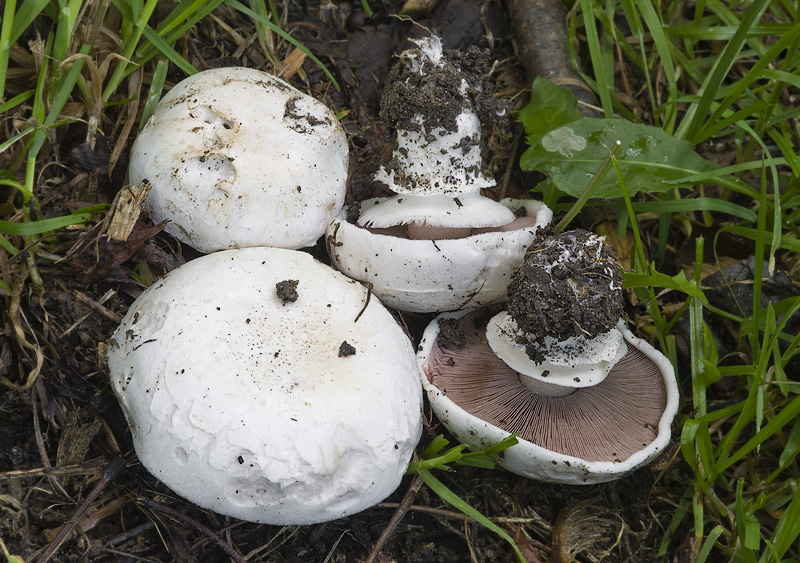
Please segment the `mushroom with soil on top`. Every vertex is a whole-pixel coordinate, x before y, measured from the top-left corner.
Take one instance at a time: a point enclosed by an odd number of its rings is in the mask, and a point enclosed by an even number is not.
[[[164,230],[203,253],[238,247],[269,246],[295,249],[313,245],[324,232],[328,222],[340,212],[344,203],[349,157],[346,135],[337,118],[325,105],[270,74],[247,68],[219,68],[198,73],[178,83],[163,98],[133,144],[130,157],[129,180],[136,185],[147,179],[153,185],[145,205],[154,222],[170,220]]]
[[[678,390],[673,368],[665,356],[632,334],[622,321],[621,270],[601,237],[582,230],[539,239],[527,252],[524,263],[515,271],[509,290],[508,312],[491,307],[470,312],[440,315],[425,331],[417,356],[424,388],[438,418],[458,439],[480,450],[516,433],[520,443],[503,452],[497,463],[515,473],[542,480],[570,484],[588,484],[613,480],[649,462],[665,448],[670,438],[670,426],[678,408]]]
[[[483,174],[481,154],[481,121],[498,120],[507,114],[507,108],[492,98],[488,56],[473,47],[466,52],[443,51],[440,38],[434,36],[417,41],[417,47],[403,52],[391,72],[382,99],[382,118],[397,128],[399,145],[392,162],[377,173],[375,179],[389,185],[398,195],[364,201],[330,221],[326,239],[333,265],[349,276],[370,284],[375,295],[389,306],[405,311],[428,312],[476,307],[502,300],[511,271],[521,260],[537,231],[549,223],[553,213],[540,202],[505,199],[500,203],[481,195],[479,189],[494,186],[494,181]]]
[[[285,525],[317,523],[353,514],[381,501],[398,487],[421,433],[421,392],[412,345],[391,314],[360,285],[302,252],[270,247],[220,251],[194,260],[173,271],[142,293],[133,303],[109,344],[107,356],[111,382],[131,429],[135,449],[142,464],[172,490],[197,505],[244,520]]]

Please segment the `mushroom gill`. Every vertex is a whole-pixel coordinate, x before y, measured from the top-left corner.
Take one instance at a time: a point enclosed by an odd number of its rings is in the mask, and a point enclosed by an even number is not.
[[[465,411],[510,433],[546,449],[588,461],[621,462],[654,441],[667,400],[666,391],[659,368],[644,354],[628,343],[628,353],[614,367],[604,381],[592,387],[581,388],[564,397],[546,397],[532,393],[519,381],[521,376],[494,355],[485,337],[485,325],[489,317],[479,311],[463,316],[458,323],[465,336],[465,345],[459,349],[436,341],[425,369],[428,380]]]
[[[412,223],[383,228],[371,227],[366,227],[371,233],[403,238],[421,240],[439,240],[465,238],[469,236],[495,232],[505,232],[532,227],[536,226],[539,219],[535,216],[521,216],[508,223],[497,227],[463,228],[441,227],[431,226],[424,224]]]

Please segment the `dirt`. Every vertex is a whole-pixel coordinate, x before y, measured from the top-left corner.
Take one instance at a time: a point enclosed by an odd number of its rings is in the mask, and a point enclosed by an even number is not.
[[[297,290],[299,284],[299,280],[284,280],[276,284],[276,295],[282,300],[282,304],[285,305],[290,302],[295,302],[299,297]]]
[[[343,341],[340,346],[338,353],[338,357],[348,357],[356,354],[357,351],[355,347],[350,344],[346,341]]]
[[[523,263],[515,269],[508,287],[508,312],[526,336],[526,352],[531,359],[539,363],[544,361],[543,349],[549,336],[559,342],[579,336],[590,338],[613,329],[623,316],[622,270],[615,255],[599,236],[586,230],[575,230],[554,235],[538,237],[527,251]]]
[[[507,121],[510,107],[507,100],[493,98],[494,84],[490,77],[491,64],[489,52],[472,45],[466,51],[444,50],[440,66],[424,65],[422,71],[416,70],[420,56],[419,49],[412,49],[403,52],[389,74],[387,84],[381,99],[380,117],[394,128],[415,131],[420,127],[416,117],[421,116],[428,132],[439,126],[449,132],[457,131],[456,119],[464,110],[475,111],[484,125],[491,125]]]
[[[466,343],[466,337],[458,319],[438,319],[439,331],[437,338],[437,343],[441,348],[462,349]]]

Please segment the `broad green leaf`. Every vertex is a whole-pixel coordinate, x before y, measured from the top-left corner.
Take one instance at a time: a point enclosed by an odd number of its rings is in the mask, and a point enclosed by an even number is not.
[[[716,166],[698,155],[688,142],[672,138],[661,129],[618,119],[602,119],[584,118],[546,134],[537,142],[529,147],[522,156],[520,164],[524,170],[537,170],[547,173],[556,187],[567,194],[578,197],[600,167],[615,142],[621,143],[618,160],[630,195],[640,192],[658,192],[682,185],[678,181],[685,177],[715,170]],[[621,197],[621,192],[616,176],[608,175],[597,187],[591,196],[599,198]]]
[[[531,89],[530,102],[520,110],[518,116],[519,120],[524,126],[528,144],[532,145],[540,141],[543,135],[571,122],[581,119],[582,115],[577,108],[577,97],[570,91],[560,87],[548,79],[537,77],[534,81]]]

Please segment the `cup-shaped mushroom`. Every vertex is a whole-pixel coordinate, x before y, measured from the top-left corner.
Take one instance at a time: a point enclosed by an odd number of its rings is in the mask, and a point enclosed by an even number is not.
[[[553,212],[539,201],[506,199],[498,203],[476,194],[454,196],[395,196],[389,204],[380,203],[374,207],[391,206],[390,215],[405,205],[416,208],[419,200],[431,202],[420,206],[420,213],[405,213],[387,227],[362,226],[347,221],[344,214],[330,223],[326,238],[329,253],[335,267],[350,277],[370,284],[372,290],[387,306],[410,312],[435,312],[477,307],[504,300],[512,271],[522,261],[527,247],[533,242],[537,232],[551,222]],[[485,226],[488,205],[492,214],[497,207],[507,213],[497,226]],[[372,201],[361,208],[371,212]],[[440,209],[429,209],[433,204],[447,206]]]
[[[423,385],[433,409],[439,419],[457,439],[477,449],[484,449],[516,433],[520,442],[504,451],[497,460],[498,464],[515,473],[540,480],[568,484],[592,484],[616,479],[647,463],[664,450],[670,440],[670,426],[678,408],[678,389],[673,369],[666,357],[630,332],[622,321],[617,327],[625,341],[628,350],[601,382],[589,387],[568,388],[566,393],[543,393],[525,383],[526,377],[510,367],[493,353],[486,336],[486,325],[497,312],[495,307],[470,312],[439,315],[426,329],[417,356]]]
[[[421,433],[421,392],[412,344],[389,312],[365,288],[302,252],[270,248],[250,248],[217,252],[189,262],[144,291],[132,305],[109,344],[108,361],[111,382],[131,429],[134,447],[144,467],[176,493],[202,507],[246,520],[281,525],[319,523],[358,512],[386,498],[399,484]]]
[[[324,232],[328,222],[341,210],[344,200],[349,157],[346,136],[335,115],[325,105],[273,76],[253,69],[241,68],[219,68],[198,73],[180,82],[165,95],[132,146],[128,179],[137,184],[146,179],[153,185],[146,203],[151,218],[157,222],[169,220],[165,230],[180,240],[204,252],[236,247],[265,246],[296,248],[313,245]]]

